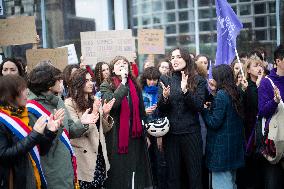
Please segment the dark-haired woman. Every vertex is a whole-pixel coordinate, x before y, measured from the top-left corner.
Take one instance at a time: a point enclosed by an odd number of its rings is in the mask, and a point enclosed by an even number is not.
[[[110,74],[109,65],[105,62],[98,62],[95,67],[95,85],[97,89],[96,91],[99,91],[100,89],[100,85],[109,78]]]
[[[161,60],[160,60],[157,66],[157,67],[159,70],[161,74],[161,75],[165,75],[170,76],[172,72],[173,69],[171,64],[167,59],[163,59]]]
[[[37,189],[46,188],[46,183],[42,174],[40,159],[36,154],[39,153],[43,156],[48,150],[52,141],[56,136],[56,132],[59,127],[60,120],[63,117],[56,117],[59,119],[54,121],[55,116],[47,117],[41,116],[36,122],[33,128],[30,127],[30,123],[26,106],[27,100],[27,92],[26,83],[22,77],[14,75],[9,75],[0,77],[0,167],[1,173],[0,184],[0,188],[27,189]],[[35,145],[40,145],[40,148],[39,148]]]
[[[114,99],[109,103],[105,103],[103,107],[103,112],[99,110],[100,106],[100,99],[94,98],[93,93],[94,84],[91,76],[86,69],[80,69],[75,71],[71,79],[70,86],[70,98],[66,99],[65,102],[66,107],[69,112],[71,117],[73,121],[79,120],[85,111],[90,108],[96,114],[99,121],[95,124],[91,124],[88,131],[84,133],[81,137],[71,140],[71,143],[74,148],[77,157],[78,173],[79,184],[81,189],[98,188],[102,188],[107,177],[107,171],[109,170],[110,166],[107,155],[104,133],[108,131],[112,128],[113,123],[112,119],[109,115],[110,110],[114,102]]]
[[[202,110],[205,98],[206,88],[206,80],[197,74],[192,60],[188,51],[181,48],[175,48],[170,53],[170,58],[173,68],[173,73],[171,77],[162,76],[161,81],[162,89],[159,95],[158,107],[159,111],[169,118],[170,124],[171,126],[168,134],[163,138],[165,145],[165,154],[167,165],[167,189],[176,188],[178,189],[183,188],[202,189],[202,183],[201,175],[202,169],[202,139],[198,111]],[[187,180],[190,183],[186,183]]]
[[[157,108],[158,96],[158,82],[161,74],[160,73],[158,68],[154,67],[147,67],[142,74],[140,79],[141,79],[140,83],[141,83],[143,99],[146,113],[146,117],[145,121],[150,122],[160,117],[160,115]],[[162,141],[162,137],[157,138],[152,136],[148,136],[148,139],[149,137],[151,143],[149,148],[149,152],[152,168],[153,177],[154,185],[156,185],[157,189],[161,189],[165,188],[165,167],[166,165],[164,157]]]
[[[47,65],[39,66],[32,70],[28,77],[28,86],[31,92],[29,96],[29,100],[28,106],[30,114],[30,120],[34,121],[38,119],[39,115],[52,113],[56,109],[63,109],[65,113],[65,116],[62,124],[58,131],[57,136],[51,147],[50,151],[46,155],[41,158],[44,172],[49,188],[56,189],[69,189],[78,188],[77,172],[76,167],[75,155],[69,139],[81,137],[89,128],[89,124],[94,124],[96,121],[96,115],[87,109],[83,114],[81,118],[76,121],[72,120],[62,100],[57,95],[61,90],[60,86],[61,80],[61,71],[54,67]]]
[[[0,76],[9,75],[9,74],[14,75],[18,75],[22,77],[26,77],[25,66],[23,63],[20,59],[12,58],[6,58],[8,59],[4,59],[2,63],[0,65]]]
[[[63,84],[64,88],[63,95],[66,99],[67,98],[70,96],[69,91],[69,85],[72,74],[78,69],[79,69],[79,65],[78,64],[75,64],[71,65],[67,65],[63,71]]]
[[[213,80],[209,80],[209,87],[214,93],[215,97],[210,109],[207,103],[204,106],[203,117],[206,123],[207,127],[206,161],[207,167],[212,173],[212,183],[213,189],[232,189],[236,188],[235,179],[236,181],[236,170],[244,165],[244,128],[242,116],[243,116],[243,108],[239,92],[234,81],[233,71],[229,65],[218,65],[212,69]]]
[[[106,182],[106,188],[127,189],[133,188],[140,189],[148,188],[152,187],[152,183],[150,167],[145,137],[144,134],[144,129],[141,122],[145,115],[145,111],[141,91],[131,73],[131,66],[129,62],[126,58],[118,56],[111,62],[110,67],[111,77],[109,82],[104,81],[100,87],[102,94],[102,98],[110,101],[113,97],[116,100],[110,114],[113,118],[115,124],[110,132],[106,133],[106,139],[108,155],[110,162],[111,168],[108,175],[109,176]]]

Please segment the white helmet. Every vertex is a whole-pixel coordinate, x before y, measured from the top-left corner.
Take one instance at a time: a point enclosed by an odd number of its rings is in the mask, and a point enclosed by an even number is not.
[[[164,118],[160,118],[152,121],[145,124],[146,129],[151,136],[160,137],[164,136],[169,130],[170,125],[169,122],[168,118],[166,117],[162,117]]]

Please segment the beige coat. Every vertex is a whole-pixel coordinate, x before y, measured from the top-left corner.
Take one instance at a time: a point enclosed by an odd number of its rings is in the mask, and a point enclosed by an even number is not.
[[[89,126],[89,130],[83,134],[80,138],[72,139],[71,142],[75,152],[77,160],[77,165],[78,179],[83,181],[92,182],[93,180],[95,170],[99,144],[101,141],[103,155],[104,157],[107,172],[110,168],[109,159],[108,161],[105,139],[104,132],[108,132],[112,127],[113,123],[113,120],[110,116],[108,120],[103,119],[103,116],[100,116],[100,120],[97,121],[97,124],[100,124],[99,132],[95,124]],[[74,101],[70,98],[65,100],[65,105],[70,114],[70,115],[74,122],[81,118],[83,113],[79,112]]]

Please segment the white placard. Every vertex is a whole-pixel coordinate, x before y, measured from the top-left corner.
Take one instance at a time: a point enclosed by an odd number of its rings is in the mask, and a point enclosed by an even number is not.
[[[68,64],[77,64],[79,63],[76,51],[74,44],[69,44],[71,45],[68,45],[60,47],[58,48],[66,48],[67,46],[68,50]]]

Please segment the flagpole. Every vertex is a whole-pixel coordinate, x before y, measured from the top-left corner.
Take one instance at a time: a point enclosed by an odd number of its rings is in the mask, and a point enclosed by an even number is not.
[[[243,69],[242,64],[240,61],[238,53],[236,48],[235,47],[235,51],[237,58],[238,62],[240,66],[241,73],[243,77],[244,79],[245,77]]]

